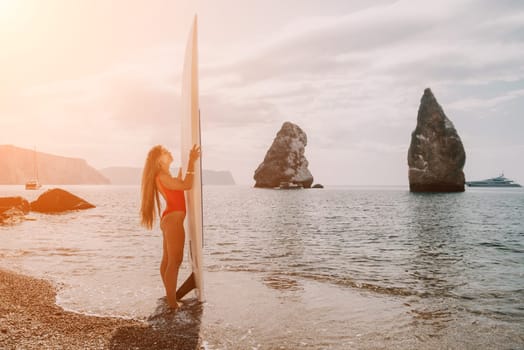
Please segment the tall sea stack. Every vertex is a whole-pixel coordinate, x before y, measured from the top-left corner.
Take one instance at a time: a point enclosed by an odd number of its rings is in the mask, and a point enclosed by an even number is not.
[[[255,171],[254,178],[256,182],[255,187],[266,188],[271,188],[278,187],[281,182],[287,182],[293,184],[301,185],[305,188],[310,188],[313,182],[313,177],[308,168],[309,164],[304,154],[307,143],[307,137],[304,131],[297,125],[289,122],[285,122],[280,130],[277,134],[263,161]]]
[[[447,117],[442,108],[438,103],[430,89],[426,88],[422,97],[418,112],[416,129],[412,132],[411,141],[408,153],[409,177],[410,192],[464,192],[465,177],[463,171],[466,156],[462,142],[453,124]]]

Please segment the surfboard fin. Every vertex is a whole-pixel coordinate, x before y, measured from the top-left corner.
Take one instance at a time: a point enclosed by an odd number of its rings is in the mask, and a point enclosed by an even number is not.
[[[176,296],[177,300],[181,299],[191,291],[196,288],[195,280],[194,275],[192,272],[191,274],[176,292]]]

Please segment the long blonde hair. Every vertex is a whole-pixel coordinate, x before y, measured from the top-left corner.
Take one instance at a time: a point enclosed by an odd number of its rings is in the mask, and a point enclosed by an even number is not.
[[[165,148],[160,145],[156,145],[149,152],[143,170],[141,186],[141,194],[142,198],[141,205],[141,225],[148,229],[152,229],[154,220],[156,219],[157,211],[160,218],[160,201],[156,183],[156,178],[160,169],[160,164],[159,160],[165,149]]]

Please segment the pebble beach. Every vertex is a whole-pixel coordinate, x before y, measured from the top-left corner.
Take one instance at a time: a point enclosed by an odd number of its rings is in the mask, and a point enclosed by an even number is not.
[[[56,289],[50,282],[22,275],[4,270],[0,270],[0,349],[194,349],[198,347],[198,330],[192,333],[190,324],[185,324],[186,329],[180,329],[181,325],[168,319],[176,316],[168,311],[152,317],[147,321],[128,320],[120,318],[90,316],[66,311],[55,304]]]

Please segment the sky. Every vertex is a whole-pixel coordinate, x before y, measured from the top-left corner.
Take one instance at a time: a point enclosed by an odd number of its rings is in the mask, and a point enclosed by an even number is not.
[[[160,143],[172,150],[178,165],[180,135],[179,127],[181,80],[185,46],[194,14],[198,14],[200,94],[202,131],[202,153],[204,169],[230,170],[238,184],[254,185],[253,175],[283,123],[288,120],[302,127],[308,138],[305,154],[316,183],[327,185],[408,185],[407,152],[424,88],[430,87],[463,141],[466,153],[465,180],[479,180],[501,174],[524,184],[524,5],[523,1],[460,0],[422,1],[280,0],[201,0],[197,1],[161,0],[0,0],[0,144],[11,144],[48,153],[84,159],[97,169],[113,166],[142,167],[149,148]]]

